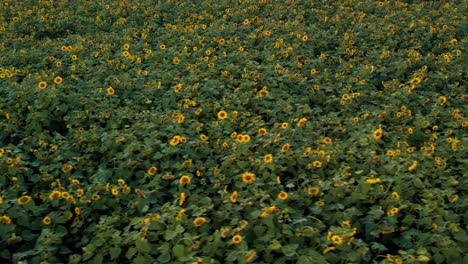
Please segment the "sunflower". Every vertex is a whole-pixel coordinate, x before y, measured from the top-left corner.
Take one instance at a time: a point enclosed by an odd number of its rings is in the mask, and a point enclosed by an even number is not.
[[[227,112],[223,110],[222,110],[218,112],[217,115],[218,119],[223,120],[227,118],[228,116]]]
[[[416,168],[418,164],[419,163],[415,160],[416,161],[412,161],[414,162],[407,168],[409,172],[410,171],[413,171],[415,168],[416,170]]]
[[[186,197],[184,192],[181,192],[180,195],[179,202],[179,206],[182,206],[185,201]]]
[[[191,178],[189,176],[186,175],[182,176],[179,180],[179,184],[184,185],[190,184],[191,180]]]
[[[182,84],[178,83],[180,84],[177,84],[174,88],[174,92],[177,93],[181,91],[183,87]]]
[[[256,251],[254,250],[250,250],[248,255],[245,260],[246,263],[248,263],[252,261],[256,256]]]
[[[238,244],[242,242],[243,239],[242,238],[240,235],[236,235],[231,238],[233,239],[231,239],[234,244]]]
[[[288,197],[288,193],[283,191],[278,194],[278,198],[281,200],[286,200]]]
[[[22,196],[17,199],[17,203],[20,205],[24,205],[30,202],[31,201],[31,197],[26,195],[24,196]]]
[[[153,167],[150,167],[147,171],[148,174],[152,176],[156,174],[157,170],[157,167],[155,166],[151,166]]]
[[[381,139],[383,132],[383,128],[382,130],[381,125],[379,125],[379,128],[374,131],[373,134],[374,139],[377,140]]]
[[[336,245],[339,245],[343,243],[343,239],[339,236],[337,235],[333,235],[331,238],[332,242]]]
[[[264,128],[260,128],[259,130],[258,128],[258,133],[259,135],[263,135],[267,134],[267,130]]]
[[[231,195],[229,199],[231,203],[236,203],[237,201],[238,196],[238,192],[236,191],[234,191]]]
[[[59,76],[58,76],[54,78],[54,83],[58,85],[62,83],[63,79]]]
[[[9,224],[13,223],[12,222],[11,218],[7,215],[4,215],[0,217],[0,223]]]
[[[326,204],[322,201],[318,201],[314,203],[316,204],[314,205],[321,207],[325,205]]]
[[[249,172],[245,172],[247,173],[242,174],[242,181],[249,184],[253,183],[255,180],[256,179],[255,174]]]
[[[326,254],[331,251],[335,250],[336,248],[332,246],[333,247],[329,247],[323,250],[322,253],[323,254],[325,255]]]
[[[319,168],[322,166],[322,162],[317,160],[315,160],[312,164],[314,167]]]
[[[366,183],[371,184],[376,184],[381,182],[381,179],[379,178],[368,178],[370,179],[366,179]]]
[[[84,189],[78,189],[76,192],[76,197],[82,197],[84,194]]]
[[[176,216],[176,221],[181,221],[185,215],[186,209],[181,209],[178,213],[177,218]]]
[[[307,119],[306,118],[302,118],[297,122],[297,126],[300,127],[304,125],[307,121]]]
[[[38,83],[38,88],[41,90],[45,89],[47,87],[47,83],[42,81]]]
[[[169,143],[171,146],[175,146],[179,144],[180,142],[180,136],[176,136],[178,135],[175,136],[171,139]]]
[[[73,199],[72,195],[70,193],[63,191],[65,192],[61,192],[61,197],[66,200],[70,200]]]
[[[314,196],[318,195],[319,193],[319,188],[314,187],[310,187],[309,189],[308,187],[308,194]]]
[[[52,200],[59,199],[61,196],[61,192],[59,191],[52,191],[49,195],[49,199]]]
[[[399,209],[397,208],[393,208],[389,210],[388,209],[387,214],[389,216],[393,216],[399,212]]]
[[[417,77],[415,77],[411,79],[410,83],[413,85],[415,85],[421,83],[422,79],[421,81],[421,78]]]
[[[108,87],[106,90],[106,92],[110,95],[114,95],[115,93],[115,91],[113,87]]]
[[[268,154],[264,156],[263,159],[265,162],[266,163],[271,163],[273,160],[273,156],[272,154]]]
[[[65,164],[67,165],[64,165],[61,169],[63,173],[67,173],[71,171],[73,168],[73,166],[69,164]]]
[[[263,89],[259,91],[258,94],[260,97],[266,96],[269,92],[267,91],[269,90]]]
[[[193,224],[197,227],[199,227],[203,225],[206,221],[206,218],[202,217],[198,217],[193,220]]]
[[[51,219],[49,216],[45,216],[42,220],[43,224],[47,225],[51,224],[52,220]]]

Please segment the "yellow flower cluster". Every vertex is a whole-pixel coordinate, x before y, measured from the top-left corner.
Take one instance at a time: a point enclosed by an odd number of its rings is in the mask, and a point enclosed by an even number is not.
[[[276,206],[266,207],[262,212],[261,215],[263,218],[266,217],[271,214],[279,214],[280,212],[280,211]]]

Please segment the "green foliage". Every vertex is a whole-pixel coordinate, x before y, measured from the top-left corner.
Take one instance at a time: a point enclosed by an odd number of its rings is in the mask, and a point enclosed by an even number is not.
[[[466,66],[465,5],[459,1],[297,1],[186,1],[7,1],[1,2],[0,21],[0,262],[20,263],[456,263],[466,262],[466,175]]]

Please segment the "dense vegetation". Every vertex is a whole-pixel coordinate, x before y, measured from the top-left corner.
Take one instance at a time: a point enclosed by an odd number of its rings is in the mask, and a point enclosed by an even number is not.
[[[0,262],[61,263],[457,263],[467,262],[467,157],[466,80],[466,1],[318,1],[224,0],[188,1],[176,0],[146,1],[22,1],[2,0],[0,18]]]

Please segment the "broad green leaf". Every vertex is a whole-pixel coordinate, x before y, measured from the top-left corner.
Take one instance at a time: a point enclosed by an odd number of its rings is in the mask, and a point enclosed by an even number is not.
[[[231,251],[228,255],[227,254],[226,261],[234,262],[233,261],[237,260],[239,254],[237,254],[239,253],[235,251]]]
[[[460,230],[457,232],[453,232],[453,237],[457,240],[464,243],[468,242],[468,238],[467,234],[464,230]]]
[[[290,245],[286,245],[282,247],[281,246],[281,250],[285,256],[290,257],[296,255],[296,251],[299,245],[297,244],[288,244]]]
[[[274,239],[270,242],[270,244],[268,248],[272,250],[277,250],[281,248],[281,244],[278,240]]]
[[[139,255],[133,259],[132,264],[143,264],[150,263],[151,261],[150,257],[148,256],[143,255]]]
[[[186,247],[180,244],[179,244],[175,246],[174,246],[172,250],[172,252],[177,258],[181,258],[182,257],[186,254],[185,248]]]
[[[136,249],[141,253],[149,253],[151,249],[151,248],[148,241],[139,239],[135,241]]]
[[[179,225],[176,226],[175,231],[175,232],[179,234],[184,232],[185,230],[183,226],[179,224]]]
[[[176,236],[177,236],[177,233],[173,230],[166,230],[166,232],[164,234],[164,238],[166,241],[170,241],[171,240]]]
[[[119,257],[121,252],[121,248],[119,247],[112,247],[110,250],[110,256],[111,260],[113,260]]]
[[[125,256],[126,256],[127,259],[130,259],[137,253],[137,249],[134,247],[132,247],[128,249]]]
[[[103,259],[104,259],[102,254],[99,253],[95,255],[93,259],[88,262],[88,263],[93,264],[101,264],[103,263]]]
[[[169,252],[170,251],[163,251],[161,255],[158,258],[158,262],[162,263],[166,263],[170,261],[171,260],[171,256]]]

